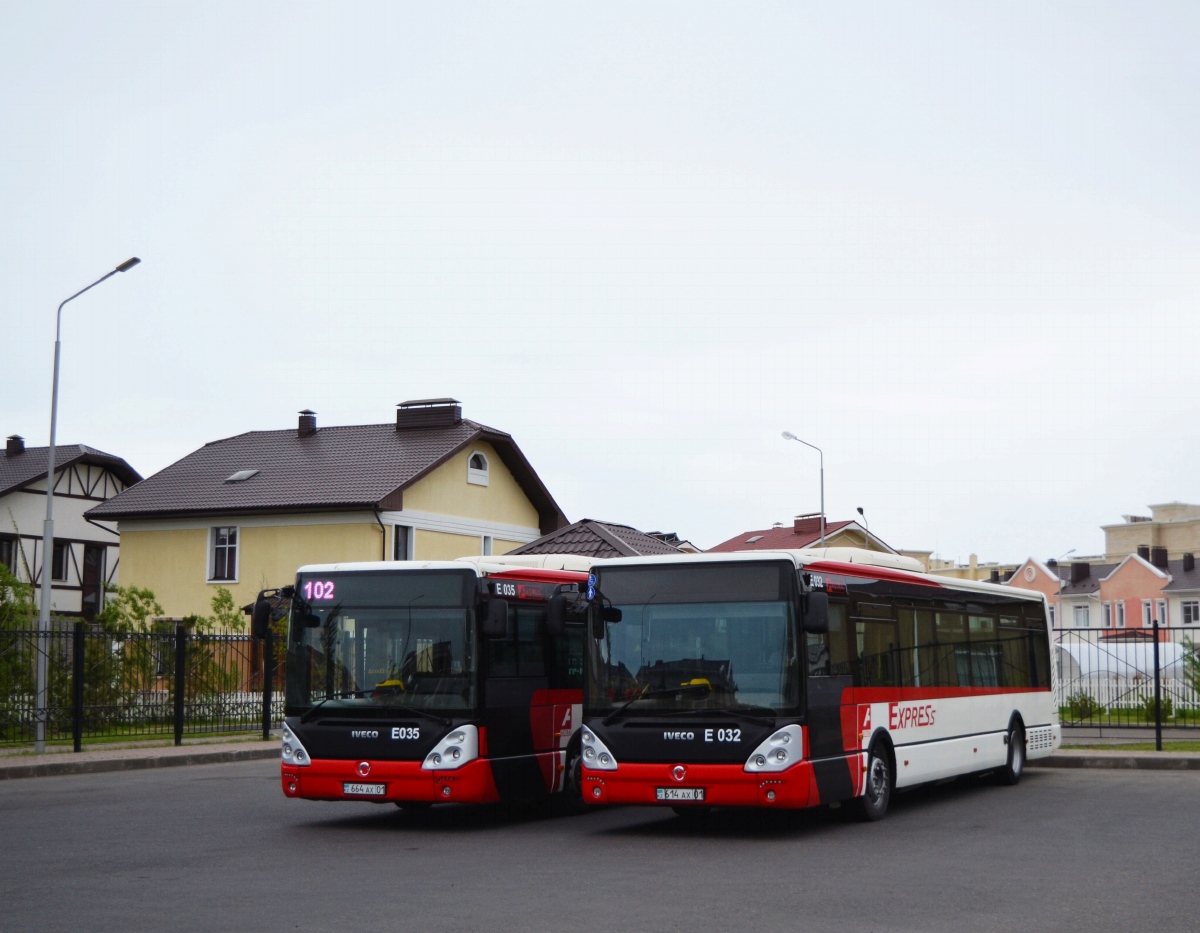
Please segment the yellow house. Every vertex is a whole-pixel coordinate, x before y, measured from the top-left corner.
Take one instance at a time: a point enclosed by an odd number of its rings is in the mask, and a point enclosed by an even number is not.
[[[454,398],[402,402],[394,424],[317,427],[315,413],[304,410],[294,430],[255,431],[210,443],[86,513],[89,519],[119,523],[122,584],[152,589],[168,615],[206,614],[217,585],[230,589],[238,606],[252,601],[261,589],[289,584],[300,565],[325,562],[417,559],[443,560],[472,555],[501,554],[566,525],[566,518],[509,434],[462,418],[461,407]]]

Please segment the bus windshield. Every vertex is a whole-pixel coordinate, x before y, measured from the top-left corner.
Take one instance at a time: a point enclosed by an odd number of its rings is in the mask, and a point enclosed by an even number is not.
[[[289,631],[286,692],[289,713],[294,714],[317,704],[333,713],[395,709],[440,710],[470,710],[475,706],[476,674],[473,611],[475,577],[472,572],[399,570],[299,575]]]
[[[788,570],[785,565],[748,563],[604,568],[598,576],[598,587],[605,599],[621,610],[621,622],[605,622],[603,639],[591,639],[587,706],[596,713],[619,708],[630,714],[671,710],[752,709],[764,712],[789,712],[799,705],[799,678]]]

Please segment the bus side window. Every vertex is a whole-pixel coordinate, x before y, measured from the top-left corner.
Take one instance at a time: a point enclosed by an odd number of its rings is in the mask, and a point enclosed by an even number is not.
[[[845,622],[846,616],[846,604],[831,602],[828,611],[828,632],[819,634],[806,633],[807,668],[810,676],[850,675],[851,669]]]
[[[896,622],[892,619],[891,606],[860,604],[855,607],[860,616],[854,618],[856,647],[858,659],[857,686],[894,686],[898,684],[899,651]]]
[[[911,686],[931,687],[943,685],[939,678],[939,650],[936,637],[935,612],[923,609],[913,610],[913,628],[914,652],[916,657]]]
[[[516,628],[518,659],[518,676],[531,676],[546,677],[544,623],[545,611],[543,607],[531,608],[518,607],[516,615]]]
[[[936,644],[935,649],[937,686],[970,686],[971,682],[969,648],[965,617],[962,613],[952,612],[936,612]]]
[[[514,622],[515,610],[510,604],[508,612],[508,630],[504,636],[487,639],[485,643],[488,660],[488,675],[492,677],[514,677],[518,675],[517,656],[517,648],[514,637]]]

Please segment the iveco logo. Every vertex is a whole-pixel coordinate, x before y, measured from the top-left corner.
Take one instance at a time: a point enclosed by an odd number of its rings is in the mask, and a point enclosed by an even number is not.
[[[370,773],[371,768],[369,763],[364,761],[359,763],[357,767],[357,770],[360,776],[365,777]]]
[[[694,732],[688,731],[664,731],[663,736],[664,740],[694,740],[695,736]]]
[[[352,730],[350,734],[352,738],[368,738],[373,739],[379,737],[379,732],[376,730]]]
[[[681,765],[676,765],[672,771],[673,778],[677,781],[683,781],[686,776],[686,769]]]

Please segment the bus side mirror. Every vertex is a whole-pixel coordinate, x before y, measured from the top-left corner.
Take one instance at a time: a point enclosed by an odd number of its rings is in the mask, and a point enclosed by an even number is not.
[[[507,634],[508,626],[508,604],[504,599],[492,598],[487,601],[485,615],[482,626],[482,635],[491,638],[502,637]]]
[[[804,611],[802,623],[802,628],[806,633],[817,634],[827,633],[829,629],[829,608],[828,593],[821,591],[815,591],[807,594],[804,598]]]
[[[600,607],[598,611],[594,611],[592,617],[591,631],[594,639],[599,640],[603,638],[605,633],[605,623],[619,623],[623,617],[621,609],[612,606]]]
[[[268,599],[260,597],[255,603],[253,608],[251,629],[253,637],[257,639],[265,639],[270,629],[272,606]]]
[[[563,594],[559,594],[552,597],[547,605],[546,630],[549,635],[556,636],[560,635],[565,631],[567,608],[567,597]]]

